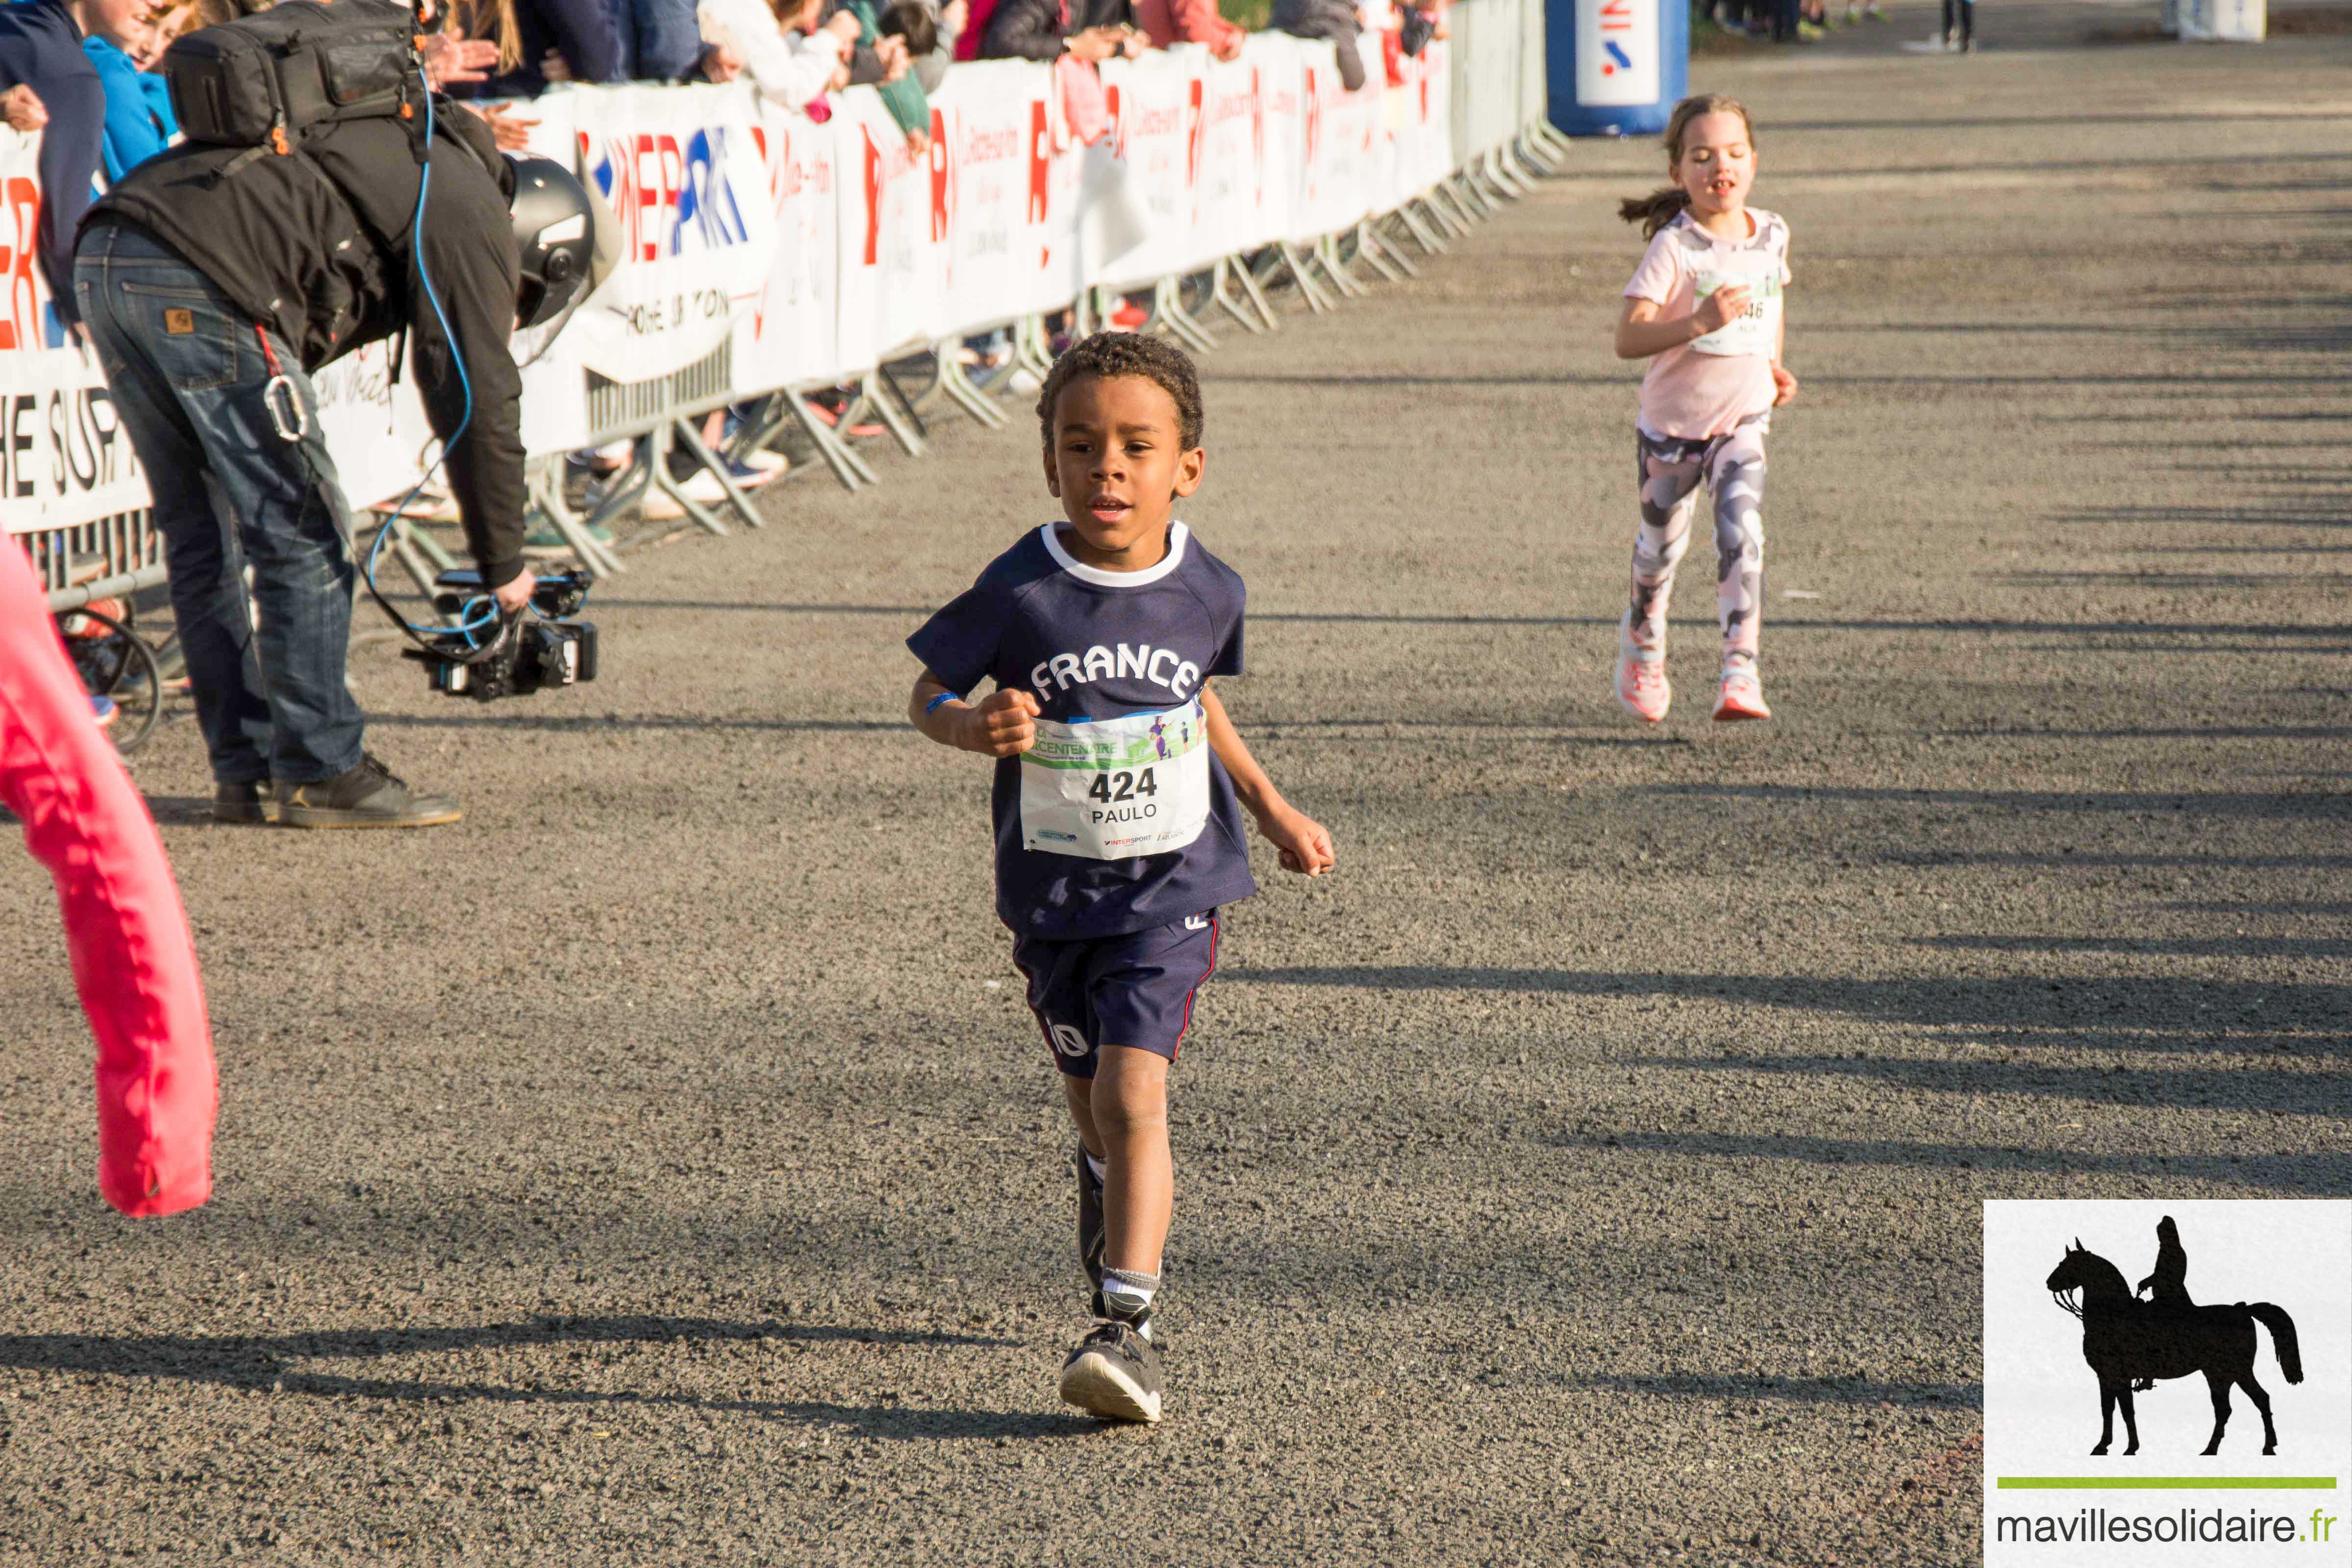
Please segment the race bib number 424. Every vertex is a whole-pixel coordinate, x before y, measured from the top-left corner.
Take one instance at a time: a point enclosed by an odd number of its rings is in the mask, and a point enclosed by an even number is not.
[[[1021,806],[1024,845],[1027,849],[1099,859],[1120,859],[1183,848],[1200,837],[1211,803],[1204,712],[1197,700],[1173,710],[1073,724],[1038,721],[1035,745],[1021,756]]]

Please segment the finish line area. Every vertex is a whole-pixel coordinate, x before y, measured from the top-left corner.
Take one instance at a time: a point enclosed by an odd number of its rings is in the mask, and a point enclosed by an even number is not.
[[[1085,1317],[1061,1098],[992,908],[985,769],[908,729],[906,636],[1053,510],[1025,400],[1002,429],[934,421],[925,460],[867,443],[881,485],[854,495],[814,470],[760,492],[766,527],[639,550],[595,597],[604,666],[595,684],[485,707],[439,698],[381,640],[352,657],[375,750],[465,799],[465,822],[423,834],[310,834],[215,826],[204,749],[184,700],[133,759],[194,923],[221,1064],[215,1198],[170,1223],[124,1223],[90,1189],[89,1047],[38,867],[0,858],[0,1008],[16,1023],[0,1115],[16,1156],[0,1166],[0,1558],[363,1562],[1202,1563],[1977,1563],[1982,1198],[2323,1197],[2351,1191],[2352,840],[2341,556],[2347,476],[2341,37],[2226,49],[2089,41],[2131,6],[1987,5],[1974,58],[1904,54],[1936,10],[1907,5],[1873,44],[1694,61],[1693,89],[1738,96],[1756,117],[1758,202],[1791,226],[1786,359],[1803,391],[1773,416],[1761,631],[1769,723],[1711,724],[1713,540],[1693,542],[1666,657],[1683,703],[1654,728],[1621,710],[1610,685],[1633,535],[1634,384],[1609,341],[1642,242],[1614,208],[1659,183],[1656,142],[1577,142],[1565,168],[1402,280],[1201,355],[1207,478],[1177,515],[1249,584],[1248,673],[1215,685],[1260,760],[1339,845],[1331,876],[1277,878],[1265,845],[1169,1079],[1178,1198],[1158,1322],[1171,1394],[1160,1426],[1110,1430],[1056,1402],[1052,1372]],[[2205,1391],[2179,1382],[2142,1396],[2151,1432],[2203,1434]]]

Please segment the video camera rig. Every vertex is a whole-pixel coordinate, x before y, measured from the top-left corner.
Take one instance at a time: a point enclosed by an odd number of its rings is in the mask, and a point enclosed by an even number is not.
[[[495,605],[478,571],[448,571],[435,579],[434,606],[457,624],[403,654],[426,665],[431,689],[485,701],[592,681],[596,678],[598,642],[595,624],[575,618],[594,582],[592,574],[569,569],[540,575],[528,606],[517,613],[497,616],[495,629],[483,637],[483,605]]]

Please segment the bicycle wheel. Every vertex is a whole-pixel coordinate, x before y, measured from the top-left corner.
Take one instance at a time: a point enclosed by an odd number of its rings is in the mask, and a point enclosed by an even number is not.
[[[111,715],[103,721],[119,752],[126,755],[135,751],[151,734],[160,716],[163,701],[163,684],[158,662],[151,647],[121,620],[109,614],[85,608],[57,616],[67,649],[86,689],[93,699],[105,699],[113,705]]]

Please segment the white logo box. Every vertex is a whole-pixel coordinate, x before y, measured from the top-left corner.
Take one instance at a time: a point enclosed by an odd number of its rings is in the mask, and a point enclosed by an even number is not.
[[[2352,1199],[1987,1200],[1984,1204],[1984,1545],[1987,1568],[2223,1568],[2259,1563],[2328,1568],[2352,1566]],[[2086,1327],[2054,1302],[2045,1282],[2075,1244],[2110,1262],[2131,1290],[2157,1268],[2158,1221],[2173,1218],[2187,1258],[2186,1290],[2199,1307],[2271,1302],[2291,1318],[2305,1377],[2287,1382],[2273,1330],[2257,1322],[2252,1375],[2271,1399],[2278,1452],[2264,1457],[2263,1418],[2242,1387],[2230,1389],[2230,1417],[2217,1456],[2202,1456],[2214,1423],[2211,1397],[2202,1374],[2170,1377],[2133,1396],[2140,1443],[2134,1456],[2120,1408],[2107,1455],[2091,1455],[2102,1429],[2099,1381],[2083,1353]]]

